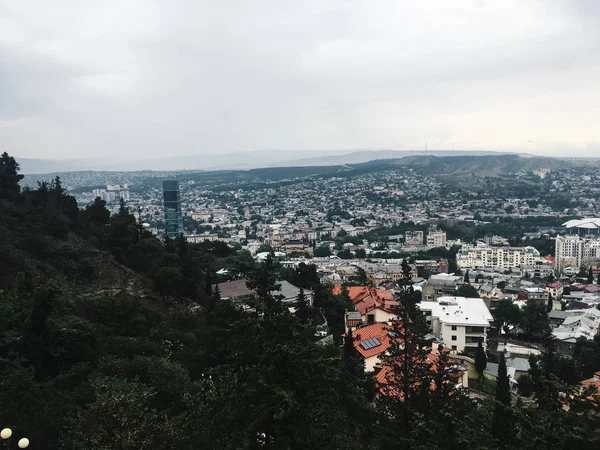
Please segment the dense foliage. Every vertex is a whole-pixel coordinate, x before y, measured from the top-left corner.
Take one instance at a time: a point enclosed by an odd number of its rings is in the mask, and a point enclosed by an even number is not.
[[[495,401],[475,401],[446,389],[407,395],[408,402],[386,397],[374,399],[374,385],[347,337],[343,346],[317,344],[311,319],[317,311],[325,316],[336,337],[343,335],[343,312],[350,307],[347,290],[336,296],[318,283],[313,267],[305,266],[286,273],[271,259],[257,267],[245,252],[234,252],[223,243],[189,244],[182,239],[162,242],[144,230],[123,204],[117,214],[111,216],[100,199],[81,211],[64,190],[59,179],[40,183],[37,190],[20,190],[17,163],[5,155],[0,162],[0,414],[0,427],[11,426],[16,436],[27,436],[35,449],[229,449],[262,448],[280,449],[473,448],[598,448],[598,413],[582,406],[565,411],[557,398],[564,389],[549,356],[536,365],[531,384],[540,407],[508,405],[513,429],[501,433],[494,427]],[[236,276],[245,277],[259,295],[248,311],[220,299],[215,272],[220,267],[229,267]],[[314,309],[298,298],[299,314],[293,315],[272,292],[282,276],[315,293]],[[424,335],[414,311],[414,292],[407,291],[400,301],[415,344]],[[405,386],[411,386],[414,377],[425,375],[440,386],[447,386],[441,375],[437,378],[417,363],[410,371],[398,359],[389,362],[397,373],[406,373]],[[598,358],[598,346],[580,347],[581,357]],[[502,437],[512,435],[509,447]]]

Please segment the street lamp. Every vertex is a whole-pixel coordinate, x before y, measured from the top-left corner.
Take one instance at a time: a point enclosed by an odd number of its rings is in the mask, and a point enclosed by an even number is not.
[[[0,438],[4,440],[8,439],[12,436],[13,432],[10,428],[5,428],[0,431]],[[24,449],[28,447],[30,443],[30,441],[26,438],[21,438],[18,442],[17,444],[20,449]]]

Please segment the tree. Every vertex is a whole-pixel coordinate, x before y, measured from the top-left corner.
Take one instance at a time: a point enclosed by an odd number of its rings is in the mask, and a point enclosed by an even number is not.
[[[496,327],[499,332],[502,331],[508,333],[512,327],[519,325],[523,314],[520,308],[509,299],[503,299],[499,301],[494,313]]]
[[[366,257],[366,253],[365,249],[360,248],[355,251],[355,257],[361,259],[367,258]]]
[[[511,398],[510,381],[508,376],[506,363],[504,354],[502,352],[500,356],[498,368],[498,376],[497,380],[496,389],[495,400],[505,406],[510,406],[511,402]]]
[[[520,325],[524,332],[531,335],[544,336],[549,335],[551,331],[547,309],[547,305],[541,300],[528,300],[523,309]]]
[[[5,197],[20,193],[20,181],[25,177],[21,174],[19,174],[20,166],[13,157],[4,152],[0,157],[0,197]]]
[[[301,287],[296,300],[296,310],[295,314],[299,321],[303,324],[309,324],[312,317],[312,313],[310,309],[311,309],[308,301],[304,292],[304,289]]]
[[[550,294],[548,298],[547,309],[548,313],[549,312],[553,310],[553,298],[551,294]]]
[[[99,225],[107,225],[110,221],[110,211],[106,207],[106,201],[102,200],[100,197],[96,197],[93,204],[87,206],[83,213],[82,218],[92,223]]]
[[[126,206],[125,200],[121,197],[119,201],[119,210],[118,214],[124,216],[125,216],[129,215],[129,210]]]
[[[464,282],[468,284],[470,283],[470,280],[469,271],[468,269],[465,273],[464,278]]]
[[[593,284],[593,280],[594,280],[592,267],[590,266],[588,270],[588,274],[587,279],[588,284]]]
[[[599,284],[600,286],[600,268],[598,268],[598,273],[596,282],[598,286]]]
[[[469,298],[480,298],[480,296],[476,288],[469,284],[463,284],[458,288],[457,292],[457,296],[459,296]]]
[[[492,428],[492,432],[495,438],[500,441],[505,443],[512,440],[512,426],[511,393],[509,375],[508,377],[505,358],[503,353],[501,353],[499,362],[495,398],[496,403],[494,410]]]
[[[212,283],[210,271],[207,271],[206,274],[205,285],[205,287],[204,291],[207,297],[212,297],[213,293],[212,288]]]
[[[314,249],[313,254],[316,257],[326,257],[331,256],[331,252],[329,246],[319,246]]]
[[[477,350],[475,356],[475,367],[479,375],[479,379],[483,378],[484,372],[487,366],[487,358],[481,339],[478,344]]]

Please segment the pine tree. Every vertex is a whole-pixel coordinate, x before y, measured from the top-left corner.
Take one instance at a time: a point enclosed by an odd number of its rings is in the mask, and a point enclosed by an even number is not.
[[[494,410],[492,425],[492,433],[495,438],[504,444],[509,444],[512,440],[512,421],[511,396],[509,376],[508,377],[505,358],[503,353],[501,353],[498,369],[498,373],[495,398],[496,402]]]
[[[209,270],[208,269],[206,273],[205,286],[205,293],[208,297],[212,297],[213,294],[212,289],[211,275]]]
[[[600,286],[600,268],[598,268],[598,272],[596,284]]]
[[[127,207],[126,208],[125,200],[121,197],[119,201],[119,210],[118,214],[122,216],[127,216],[129,213],[129,211]]]
[[[549,296],[547,306],[547,310],[548,312],[552,311],[553,307],[553,298],[551,294],[549,294]]]
[[[464,282],[468,284],[470,283],[470,280],[469,271],[468,269],[465,273],[464,278]]]
[[[587,278],[588,284],[593,284],[593,279],[594,279],[593,275],[593,271],[591,265],[588,270],[588,276]]]
[[[298,295],[296,301],[296,310],[295,314],[299,321],[303,324],[308,324],[310,320],[311,316],[310,311],[310,306],[304,293],[304,289],[301,287]]]
[[[509,377],[507,373],[507,368],[505,358],[503,353],[501,353],[499,363],[495,398],[497,402],[498,402],[505,406],[510,406],[511,402],[511,397],[510,384]]]
[[[475,356],[475,367],[479,375],[479,379],[483,378],[484,372],[487,366],[487,359],[486,354],[481,341],[479,341],[477,349]]]
[[[360,354],[359,354],[354,345],[354,340],[352,332],[349,328],[344,337],[343,357],[344,361],[344,366],[347,372],[351,375],[356,377],[360,377],[364,376],[364,360]]]
[[[16,160],[5,152],[0,157],[0,197],[5,197],[20,193],[20,187],[19,182],[25,177],[19,173],[20,167]]]

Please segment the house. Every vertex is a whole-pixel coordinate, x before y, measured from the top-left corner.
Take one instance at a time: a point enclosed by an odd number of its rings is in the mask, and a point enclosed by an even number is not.
[[[438,297],[455,295],[456,291],[464,282],[463,277],[452,274],[439,273],[441,274],[432,275],[422,286],[422,301],[437,301]]]
[[[474,352],[481,341],[486,348],[486,336],[492,322],[493,318],[483,299],[477,298],[453,297],[440,297],[437,302],[421,302],[416,305],[426,317],[427,324],[431,327],[433,334],[437,337],[455,353],[466,351]]]
[[[213,286],[213,291],[218,286],[221,299],[241,302],[256,295],[256,291],[248,287],[244,279],[235,280]],[[279,282],[280,286],[279,290],[273,292],[274,295],[278,295],[284,297],[280,300],[284,303],[291,303],[296,302],[301,289],[284,280]],[[313,306],[314,295],[314,291],[306,289],[304,292],[305,297],[310,305]]]
[[[590,394],[586,398],[591,401],[597,406],[598,402],[600,399],[600,371],[594,373],[593,377],[585,380],[581,381],[582,391],[583,393]]]
[[[391,326],[386,323],[374,323],[374,324],[363,326],[353,331],[354,346],[357,351],[363,358],[365,362],[365,372],[373,372],[376,365],[380,363],[380,358],[387,350],[390,346],[390,339],[393,334]]]
[[[576,341],[580,338],[591,340],[599,334],[600,326],[600,310],[589,308],[591,309],[585,309],[564,311],[565,317],[561,324],[557,326],[553,329],[552,334],[556,341],[557,351],[563,354],[571,355],[574,349]],[[556,312],[552,311],[552,317],[557,316]],[[554,319],[555,322],[559,319]]]
[[[546,289],[548,293],[552,298],[556,300],[560,300],[562,298],[563,294],[563,284],[559,282],[555,282],[550,284],[546,287]]]
[[[352,286],[348,288],[348,292],[350,299],[354,305],[356,311],[360,313],[363,323],[371,324],[374,323],[388,323],[398,317],[394,309],[398,304],[392,292],[367,286]],[[334,287],[333,293],[337,295],[342,291],[341,284]]]

